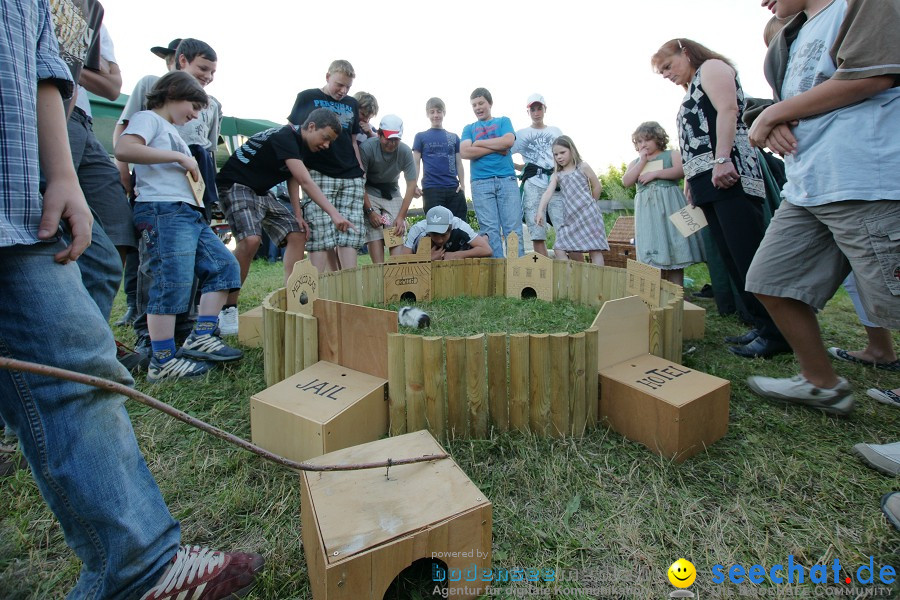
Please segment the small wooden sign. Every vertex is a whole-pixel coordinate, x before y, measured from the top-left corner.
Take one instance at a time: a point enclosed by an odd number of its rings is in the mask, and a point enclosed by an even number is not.
[[[553,300],[553,261],[548,257],[533,252],[520,257],[512,257],[518,247],[518,237],[516,233],[511,233],[507,238],[507,247],[511,249],[510,255],[507,259],[506,296],[515,298],[534,297],[550,302]]]
[[[662,170],[664,168],[662,159],[658,159],[656,160],[648,161],[645,165],[640,174]]]
[[[201,176],[199,181],[194,181],[190,171],[186,171],[185,174],[188,181],[197,204],[201,208],[205,207],[203,200],[206,186]]]
[[[389,226],[385,225],[383,231],[384,241],[386,248],[390,249],[402,245],[404,242],[404,237],[393,234],[394,228],[393,224]]]
[[[630,259],[627,261],[626,286],[626,295],[636,295],[649,304],[649,306],[655,308],[660,306],[660,296],[661,274],[660,270],[651,266]]]
[[[686,205],[685,207],[669,216],[669,218],[678,230],[684,237],[688,237],[699,231],[708,225],[708,223],[702,210],[696,206]]]
[[[318,271],[308,259],[296,262],[290,277],[287,281],[286,291],[287,301],[287,311],[301,313],[312,316],[314,301],[319,298]]]

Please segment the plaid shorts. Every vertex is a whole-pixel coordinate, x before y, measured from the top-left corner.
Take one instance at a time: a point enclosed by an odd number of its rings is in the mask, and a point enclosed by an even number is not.
[[[271,194],[259,195],[252,189],[244,185],[235,183],[231,187],[219,189],[220,205],[235,237],[239,241],[250,236],[261,236],[263,229],[274,244],[280,247],[285,244],[287,235],[294,232],[302,233],[300,226],[290,209]]]
[[[304,193],[303,198],[303,213],[310,230],[306,249],[310,252],[328,250],[337,247],[345,247],[360,248],[365,241],[366,231],[363,215],[363,194],[364,178],[336,179],[311,170],[310,175],[326,197],[343,216],[351,222],[356,229],[340,232],[335,228],[329,216]]]

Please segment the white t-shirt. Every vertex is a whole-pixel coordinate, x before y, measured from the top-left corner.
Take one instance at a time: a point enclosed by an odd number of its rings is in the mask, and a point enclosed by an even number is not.
[[[114,45],[109,35],[105,25],[101,25],[100,34],[100,56],[109,63],[117,63],[115,56]],[[76,99],[75,106],[83,110],[88,117],[92,116],[90,104],[87,91],[83,86],[79,85]]]
[[[550,172],[554,166],[552,151],[552,142],[563,133],[558,127],[547,126],[541,129],[530,127],[522,129],[516,132],[516,140],[511,150],[513,154],[519,153],[526,163],[531,163]],[[546,188],[549,183],[549,175],[541,174],[527,180],[542,188]]]
[[[900,171],[900,139],[897,135],[900,118],[900,88],[894,87],[854,104],[822,114],[802,119],[793,131],[798,143],[797,154],[784,157],[787,181],[782,194],[787,201],[800,206],[817,206],[839,201],[897,199],[900,195],[897,175]],[[837,69],[830,52],[847,13],[847,0],[835,0],[803,25],[791,47],[781,95],[785,101],[831,78]]]
[[[134,164],[136,182],[137,202],[182,202],[198,206],[186,177],[186,170],[176,162],[154,164]],[[151,110],[137,112],[131,117],[123,135],[136,135],[142,138],[147,146],[152,148],[178,152],[190,157],[190,150],[173,125]]]

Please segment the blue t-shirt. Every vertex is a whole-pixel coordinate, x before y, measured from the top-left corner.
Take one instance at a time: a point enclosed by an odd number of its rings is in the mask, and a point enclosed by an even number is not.
[[[470,161],[470,177],[472,181],[494,177],[514,177],[515,173],[512,152],[508,151],[505,155],[494,153]],[[473,142],[484,139],[492,139],[501,137],[508,133],[515,133],[510,119],[505,116],[484,121],[478,121],[465,127],[461,139]]]
[[[413,150],[420,153],[423,161],[423,189],[438,188],[456,188],[459,183],[456,161],[456,156],[459,152],[460,140],[456,134],[445,130],[432,128],[424,132],[417,133],[414,139]]]

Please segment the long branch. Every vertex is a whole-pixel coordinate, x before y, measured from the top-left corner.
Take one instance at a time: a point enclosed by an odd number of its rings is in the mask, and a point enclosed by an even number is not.
[[[446,459],[450,457],[447,453],[423,455],[418,457],[395,459],[390,458],[384,461],[369,463],[338,465],[316,465],[294,461],[270,452],[243,439],[213,426],[150,396],[122,384],[98,377],[58,368],[0,356],[0,369],[20,371],[76,382],[121,394],[138,402],[162,412],[176,419],[275,463],[295,470],[320,472],[327,471],[346,471],[381,468]]]

